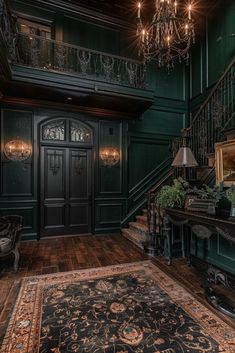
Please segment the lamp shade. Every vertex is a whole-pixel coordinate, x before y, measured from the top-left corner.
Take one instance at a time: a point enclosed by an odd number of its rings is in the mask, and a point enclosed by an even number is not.
[[[172,164],[172,166],[177,167],[194,167],[198,166],[198,164],[190,148],[188,147],[181,147],[177,153]]]

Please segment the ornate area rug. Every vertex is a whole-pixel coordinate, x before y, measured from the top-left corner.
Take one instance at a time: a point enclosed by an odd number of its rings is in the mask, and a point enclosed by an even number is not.
[[[228,353],[235,353],[235,331],[233,330],[205,307],[194,299],[190,294],[150,262],[144,262],[62,273],[24,278],[1,349],[1,353],[67,353],[71,352],[88,353],[213,353],[223,352]]]

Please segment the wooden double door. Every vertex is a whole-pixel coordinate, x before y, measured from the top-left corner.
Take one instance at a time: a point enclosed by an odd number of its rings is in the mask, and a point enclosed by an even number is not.
[[[40,220],[41,218],[40,232],[41,236],[76,234],[81,234],[90,233],[92,229],[92,189],[92,181],[91,149],[67,147],[47,146],[41,146],[41,181],[40,196],[41,202],[40,209]]]

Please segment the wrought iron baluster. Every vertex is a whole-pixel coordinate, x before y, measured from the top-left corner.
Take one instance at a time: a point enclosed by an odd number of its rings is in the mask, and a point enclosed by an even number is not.
[[[149,237],[151,234],[151,194],[149,191],[148,195],[147,206],[147,223]]]
[[[234,98],[235,100],[234,93],[234,86],[233,88],[234,82],[234,68],[231,68],[231,72],[230,87],[230,105],[231,117],[231,121],[230,126],[234,126],[235,121],[234,118],[235,113],[234,108]]]

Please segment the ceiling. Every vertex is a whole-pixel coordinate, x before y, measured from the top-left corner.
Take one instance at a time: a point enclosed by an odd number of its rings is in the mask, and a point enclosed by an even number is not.
[[[123,17],[123,15],[127,16],[126,15],[131,13],[131,8],[136,5],[135,4],[136,2],[132,0],[131,1],[121,0],[67,0],[67,2],[72,3],[86,7],[109,15],[113,15],[119,17]]]
[[[67,0],[67,2],[78,5],[109,15],[120,18],[127,21],[131,22],[135,21],[137,12],[137,4],[138,0],[128,0],[130,1],[122,0]],[[197,9],[197,13],[203,15],[208,14],[209,9],[211,13],[211,10],[217,7],[222,1],[222,0],[192,0],[196,5]],[[142,0],[143,6],[145,13],[152,12],[154,9],[155,4],[155,0]],[[230,0],[223,0],[223,1],[224,4]]]

